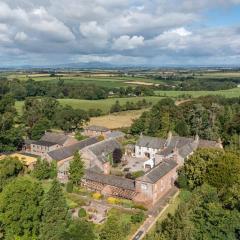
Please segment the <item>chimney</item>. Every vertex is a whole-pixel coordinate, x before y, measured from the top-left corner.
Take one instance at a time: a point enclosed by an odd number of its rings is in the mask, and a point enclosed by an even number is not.
[[[195,141],[198,142],[199,142],[199,135],[197,133],[195,136]]]
[[[167,147],[170,143],[172,138],[172,132],[170,130],[168,133],[167,142],[166,140],[166,145]]]

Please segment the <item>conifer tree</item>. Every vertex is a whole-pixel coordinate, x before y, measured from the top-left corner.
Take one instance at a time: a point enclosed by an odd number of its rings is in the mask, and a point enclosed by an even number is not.
[[[79,153],[77,151],[74,156],[73,160],[70,164],[69,171],[69,177],[71,181],[72,181],[74,185],[78,185],[80,182],[84,174],[84,163]]]
[[[50,189],[46,195],[45,200],[44,198],[43,204],[42,223],[40,231],[40,239],[43,240],[58,240],[62,234],[66,227],[67,222],[68,218],[68,210],[67,206],[66,201],[63,194],[60,183],[56,180],[54,180]]]

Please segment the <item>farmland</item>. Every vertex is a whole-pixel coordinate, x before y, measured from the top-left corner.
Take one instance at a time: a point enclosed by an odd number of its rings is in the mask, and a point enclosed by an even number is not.
[[[175,97],[173,98],[179,97],[184,95],[188,95],[194,98],[201,97],[199,96],[215,95],[219,95],[223,96],[227,98],[240,97],[240,88],[238,87],[239,88],[235,88],[227,90],[211,91],[155,91],[155,93],[157,96],[166,97]]]
[[[109,113],[109,111],[112,105],[118,100],[120,104],[121,105],[125,104],[127,101],[136,103],[136,102],[144,99],[149,102],[153,102],[151,103],[154,104],[158,102],[161,98],[162,97],[131,97],[127,98],[111,98],[100,100],[94,100],[96,101],[91,100],[73,99],[58,99],[60,103],[60,104],[64,106],[69,105],[76,109],[80,109],[87,110],[95,108],[93,109],[101,109],[105,114]],[[17,101],[16,104],[17,111],[20,113],[23,105],[23,101]]]
[[[90,123],[90,125],[97,125],[106,127],[110,129],[116,129],[124,127],[130,127],[132,123],[133,120],[139,118],[143,112],[144,111],[146,111],[146,109],[142,110],[136,110],[128,111],[117,113],[107,115],[98,117],[95,117],[91,118]]]

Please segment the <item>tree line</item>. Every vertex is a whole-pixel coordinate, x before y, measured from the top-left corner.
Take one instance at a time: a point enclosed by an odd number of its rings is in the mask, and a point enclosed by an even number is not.
[[[116,97],[137,96],[147,96],[154,95],[154,92],[152,88],[147,86],[128,87],[124,88],[125,87],[115,88],[98,86],[94,84],[77,83],[66,82],[62,79],[58,79],[57,81],[34,81],[33,79],[29,79],[26,81],[22,81],[18,79],[9,80],[8,78],[4,77],[0,77],[0,97],[6,94],[10,94],[17,100],[24,100],[29,97],[47,97],[60,98],[83,99],[92,100],[105,99],[112,95]]]
[[[234,149],[240,149],[240,113],[240,98],[234,98],[228,99],[223,97],[211,96],[207,96],[191,100],[176,106],[174,101],[169,98],[162,99],[148,111],[144,112],[139,119],[135,120],[130,129],[130,133],[134,135],[142,133],[152,136],[163,137],[167,137],[167,132],[172,131],[181,136],[193,136],[197,134],[203,139],[216,140],[220,138],[225,146]]]

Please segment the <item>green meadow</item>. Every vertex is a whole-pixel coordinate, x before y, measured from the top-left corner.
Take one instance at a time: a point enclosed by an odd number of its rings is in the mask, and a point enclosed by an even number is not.
[[[120,105],[124,105],[127,101],[136,103],[137,101],[145,99],[146,101],[151,102],[154,104],[158,102],[161,98],[162,97],[156,97],[152,96],[154,97],[138,97],[118,98],[111,98],[100,100],[92,100],[72,99],[58,99],[60,103],[60,104],[64,106],[69,105],[76,109],[82,109],[86,110],[93,109],[101,109],[105,114],[109,113],[111,106],[118,100],[120,104]],[[22,101],[17,101],[15,105],[18,112],[19,113],[21,113],[24,102]]]
[[[157,96],[166,97],[172,97],[177,98],[175,97],[180,97],[183,95],[189,95],[195,98],[202,96],[213,95],[218,95],[223,96],[227,98],[240,97],[240,88],[234,88],[232,89],[227,90],[211,91],[155,91],[155,93]]]

